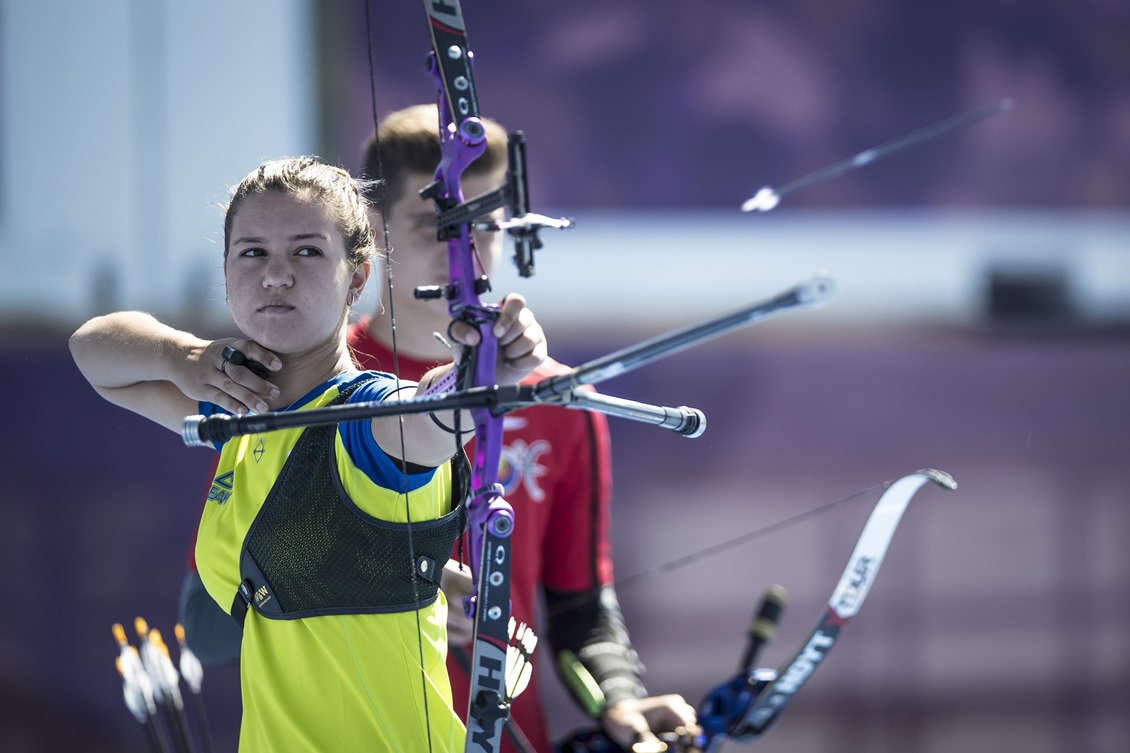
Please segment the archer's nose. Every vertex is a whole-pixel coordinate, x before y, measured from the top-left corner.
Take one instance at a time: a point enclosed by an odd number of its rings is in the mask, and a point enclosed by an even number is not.
[[[268,260],[263,271],[263,286],[267,288],[286,287],[292,287],[294,280],[293,269],[287,256],[272,255]]]

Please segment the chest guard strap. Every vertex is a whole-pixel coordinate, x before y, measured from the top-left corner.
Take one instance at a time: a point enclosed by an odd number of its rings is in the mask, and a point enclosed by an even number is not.
[[[411,542],[408,525],[378,520],[364,513],[346,494],[338,474],[334,445],[337,426],[309,427],[302,433],[244,540],[240,566],[241,581],[230,612],[242,627],[248,606],[269,619],[294,619],[323,615],[403,612],[425,607],[436,600],[442,568],[465,524],[464,498],[470,472],[464,452],[451,461],[455,509],[441,518],[411,524]],[[336,397],[332,404],[344,403],[352,387]]]

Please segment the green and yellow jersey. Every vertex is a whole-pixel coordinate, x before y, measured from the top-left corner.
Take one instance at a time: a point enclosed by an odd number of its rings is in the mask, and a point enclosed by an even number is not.
[[[239,750],[243,753],[429,750],[438,752],[463,750],[465,729],[453,709],[446,669],[446,601],[441,591],[435,601],[419,609],[372,614],[330,614],[292,619],[268,619],[254,609],[246,610],[241,658],[243,713]],[[216,474],[202,515],[195,554],[200,576],[210,596],[227,611],[242,580],[240,565],[245,539],[304,430],[296,428],[234,438],[221,446]],[[340,424],[333,432],[333,456],[341,488],[363,516],[394,523],[423,523],[448,514],[454,506],[450,465],[405,477],[399,466],[376,445],[367,421]],[[391,376],[375,372],[349,372],[324,383],[286,410],[298,411],[324,407],[350,388],[349,402],[381,400],[396,388]],[[201,404],[202,413],[219,412],[215,405]]]

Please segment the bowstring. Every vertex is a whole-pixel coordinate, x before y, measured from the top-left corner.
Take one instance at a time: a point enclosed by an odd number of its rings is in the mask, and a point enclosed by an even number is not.
[[[615,581],[616,586],[633,585],[638,582],[656,577],[752,541],[772,534],[808,519],[828,512],[840,505],[889,487],[895,482],[886,481],[797,514],[707,547],[702,548],[688,554],[662,563]]]
[[[634,586],[737,547],[778,532],[810,518],[825,514],[839,506],[889,488],[897,479],[883,482],[764,526],[759,527],[738,536],[696,550],[690,553],[658,564],[614,581],[612,585],[618,589],[627,586]],[[562,601],[547,610],[547,616],[555,616],[586,604],[589,598],[585,595]]]
[[[380,197],[373,200],[380,213],[383,245],[383,260],[388,301],[391,346],[393,361],[393,375],[397,393],[401,388],[400,372],[393,288],[390,236],[387,215],[389,194],[384,178],[380,139],[371,9],[369,0],[363,0],[366,29],[367,53],[374,146],[377,163],[377,176],[368,176],[378,181],[374,189]],[[423,640],[416,575],[416,558],[413,537],[411,506],[409,496],[406,445],[403,414],[397,414],[401,453],[400,464],[404,493],[409,559],[408,566],[413,595],[418,655],[425,727],[429,753],[433,752],[428,695],[428,685],[424,664]]]

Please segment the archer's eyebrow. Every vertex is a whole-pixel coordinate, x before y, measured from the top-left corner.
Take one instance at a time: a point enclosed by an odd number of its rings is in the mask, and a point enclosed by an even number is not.
[[[295,242],[313,239],[323,240],[329,243],[330,237],[324,233],[302,233],[290,236],[287,241]],[[246,243],[255,244],[263,244],[267,243],[267,239],[260,237],[248,237],[237,238],[232,244],[235,245]]]

